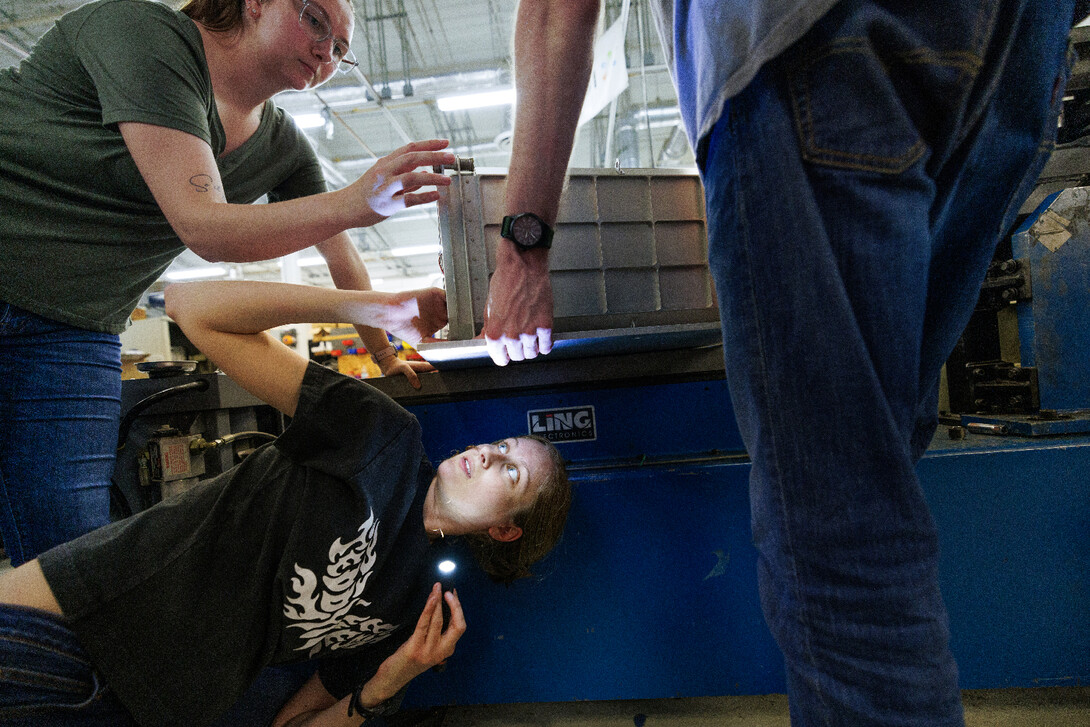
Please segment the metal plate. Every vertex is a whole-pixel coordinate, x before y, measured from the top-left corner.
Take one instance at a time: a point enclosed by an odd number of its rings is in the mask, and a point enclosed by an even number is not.
[[[182,375],[194,372],[197,367],[197,362],[189,360],[183,360],[179,361],[160,361],[140,362],[136,364],[136,368],[140,371],[148,374],[150,378],[163,378]]]
[[[588,357],[662,350],[691,348],[716,345],[721,342],[721,330],[718,322],[665,326],[649,326],[555,334],[552,352],[548,356],[548,360]],[[423,358],[440,370],[468,368],[492,364],[483,338],[476,338],[468,340],[422,343],[415,347]]]

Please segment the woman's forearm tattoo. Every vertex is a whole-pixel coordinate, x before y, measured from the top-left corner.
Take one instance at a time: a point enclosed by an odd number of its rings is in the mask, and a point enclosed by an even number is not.
[[[215,180],[209,174],[198,174],[193,176],[189,179],[189,183],[199,192],[208,192],[214,189],[219,189],[219,186],[215,184]]]

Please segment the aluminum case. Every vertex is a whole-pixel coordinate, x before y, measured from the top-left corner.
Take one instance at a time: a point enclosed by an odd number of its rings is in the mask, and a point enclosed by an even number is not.
[[[707,236],[703,190],[696,170],[660,169],[572,169],[561,201],[550,258],[550,273],[554,296],[554,353],[561,357],[711,345],[719,342],[719,319],[714,288],[707,264]],[[444,342],[420,345],[420,354],[440,368],[488,361],[482,341],[472,340],[483,324],[490,277],[495,269],[496,247],[500,242],[506,170],[473,170],[472,160],[457,160],[451,186],[440,189],[438,208],[449,322]]]

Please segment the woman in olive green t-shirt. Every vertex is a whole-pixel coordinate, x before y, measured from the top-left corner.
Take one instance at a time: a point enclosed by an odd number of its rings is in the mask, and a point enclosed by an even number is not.
[[[142,293],[186,246],[207,260],[241,262],[274,258],[314,245],[323,254],[338,288],[370,289],[367,273],[345,230],[371,225],[402,209],[436,200],[439,193],[419,188],[448,183],[444,177],[418,168],[453,161],[441,139],[410,144],[377,161],[358,181],[342,189],[327,192],[314,150],[289,117],[269,100],[279,91],[312,89],[355,63],[349,47],[355,15],[348,0],[192,0],[179,12],[147,0],[95,0],[61,17],[18,67],[0,70],[0,422],[0,527],[8,554],[16,565],[108,521],[110,483],[120,410],[119,334]],[[360,327],[365,347],[377,353],[389,346],[384,331]],[[403,373],[417,386],[416,371],[393,355],[382,360],[384,374]],[[270,205],[249,204],[267,193]]]

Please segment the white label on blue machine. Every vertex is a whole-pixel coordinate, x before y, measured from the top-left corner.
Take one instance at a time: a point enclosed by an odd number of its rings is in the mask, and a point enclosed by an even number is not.
[[[594,407],[589,405],[573,407],[535,410],[527,412],[529,433],[541,436],[553,442],[592,441],[596,439],[596,429]]]

